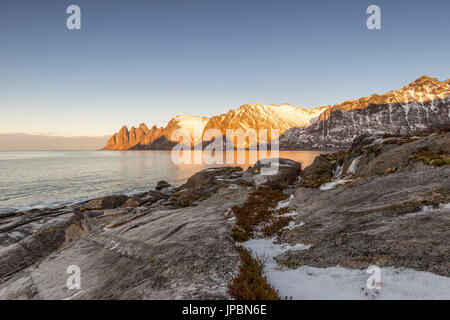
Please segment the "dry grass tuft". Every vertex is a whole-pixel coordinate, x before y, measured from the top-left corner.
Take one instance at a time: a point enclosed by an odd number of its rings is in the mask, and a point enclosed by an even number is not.
[[[261,227],[261,231],[265,238],[280,233],[283,227],[287,226],[292,219],[291,217],[283,217],[282,214],[287,212],[287,208],[275,209],[279,201],[287,199],[290,196],[278,191],[272,191],[258,190],[251,193],[245,203],[241,206],[236,206],[232,208],[234,214],[237,220],[232,232],[232,236],[235,241],[242,242],[249,240],[258,227]]]
[[[236,300],[280,300],[278,293],[267,281],[266,277],[263,276],[263,272],[264,266],[263,262],[255,258],[242,246],[238,246],[237,249],[241,258],[241,264],[239,273],[232,281],[228,289],[229,294]]]

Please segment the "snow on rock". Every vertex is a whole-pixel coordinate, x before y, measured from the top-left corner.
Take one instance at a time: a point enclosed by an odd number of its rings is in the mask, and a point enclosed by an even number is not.
[[[280,297],[284,297],[296,299],[326,299],[330,300],[349,299],[450,299],[450,278],[433,274],[433,273],[393,267],[381,268],[381,288],[377,290],[366,288],[367,280],[371,275],[364,270],[343,268],[338,266],[326,268],[303,266],[297,269],[289,269],[279,266],[273,258],[289,250],[304,250],[309,249],[310,245],[298,244],[293,246],[286,244],[275,244],[275,238],[269,239],[253,239],[243,243],[243,246],[255,256],[262,258],[265,262],[264,272],[268,281],[279,293]]]
[[[448,204],[440,204],[440,205],[436,207],[428,206],[424,206],[418,211],[411,212],[406,214],[404,214],[404,218],[407,219],[413,216],[421,215],[432,214],[448,213],[450,209],[450,203],[446,203]]]
[[[206,125],[210,118],[205,117],[185,115],[179,115],[172,119],[170,124],[175,127],[183,130],[190,135],[193,140],[194,138],[193,144],[200,142],[204,129]]]
[[[423,213],[434,212],[443,209],[450,209],[450,203],[446,203],[448,204],[441,204],[436,208],[434,208],[430,206],[426,206],[422,207],[421,211],[419,211]]]
[[[284,208],[289,206],[290,202],[293,198],[293,194],[292,196],[291,194],[289,198],[278,202],[277,207],[276,206],[275,210],[280,210],[278,209]]]
[[[293,126],[308,126],[312,123],[316,122],[321,113],[327,108],[323,107],[308,109],[302,108],[297,106],[293,106],[288,104],[276,105],[273,104],[266,107],[276,116],[276,117],[287,123],[289,123]]]
[[[333,177],[336,178],[340,176],[342,172],[342,167],[343,169],[342,165],[337,165],[333,173]]]
[[[341,179],[339,179],[328,183],[326,183],[324,184],[319,187],[320,190],[329,190],[333,189],[337,186],[343,184],[349,180]]]
[[[242,243],[243,246],[248,250],[252,252],[255,256],[263,258],[268,258],[269,260],[273,260],[276,265],[276,263],[272,258],[283,253],[290,250],[302,250],[309,249],[310,245],[301,244],[297,244],[293,246],[285,243],[283,244],[279,244],[275,243],[276,239],[275,237],[267,239],[266,238],[258,239],[252,239]],[[267,261],[266,266],[271,263]]]
[[[297,215],[298,215],[298,213],[294,211],[290,211],[292,212],[287,212],[287,213],[280,215],[283,217],[291,217]]]
[[[295,299],[328,299],[332,300],[343,299],[450,299],[450,278],[426,272],[389,267],[381,269],[381,289],[376,290],[367,288],[366,283],[370,275],[364,270],[342,268],[342,267],[319,268],[304,266],[294,270],[280,270],[272,264],[267,264],[265,270],[268,281],[278,290],[281,297],[291,297]]]
[[[356,172],[357,166],[360,160],[363,156],[358,156],[360,157],[355,158],[352,162],[347,170],[347,174],[354,174]]]
[[[289,230],[291,230],[304,225],[304,222],[301,222],[298,224],[297,225],[295,221],[291,221],[288,226],[284,227],[284,229]]]

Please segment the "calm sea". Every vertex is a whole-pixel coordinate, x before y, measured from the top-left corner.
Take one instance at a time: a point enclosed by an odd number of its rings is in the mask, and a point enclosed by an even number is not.
[[[128,195],[154,188],[158,180],[165,180],[172,184],[178,185],[183,183],[193,174],[201,169],[221,165],[189,164],[176,165],[172,162],[170,152],[166,151],[0,151],[0,213],[48,207],[77,202],[100,196],[123,193]],[[280,157],[291,159],[302,163],[302,167],[309,165],[320,152],[314,151],[280,151]],[[241,165],[245,170],[249,165],[247,161]]]

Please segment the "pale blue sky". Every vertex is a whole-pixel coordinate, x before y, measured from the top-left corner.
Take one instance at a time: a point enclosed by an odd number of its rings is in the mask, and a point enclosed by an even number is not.
[[[363,0],[319,1],[210,0],[206,1],[82,0],[35,1],[29,0],[2,0],[0,15],[0,133],[22,132],[72,135],[99,135],[112,134],[124,124],[129,126],[141,123],[165,125],[169,119],[179,114],[187,114],[211,116],[250,102],[258,102],[266,104],[287,102],[306,107],[326,105],[402,87],[424,74],[443,79],[449,78],[450,28],[450,0],[414,1],[367,1]],[[74,3],[81,7],[82,30],[69,31],[66,27],[66,7]],[[366,25],[366,8],[371,4],[378,4],[382,11],[382,30],[367,30]]]

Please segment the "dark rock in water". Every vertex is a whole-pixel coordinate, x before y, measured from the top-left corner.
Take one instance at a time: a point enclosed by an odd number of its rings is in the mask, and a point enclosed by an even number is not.
[[[88,210],[110,209],[116,208],[123,205],[128,199],[128,197],[124,195],[112,195],[114,196],[109,196],[95,199],[91,200],[85,205],[83,209]]]
[[[171,186],[167,181],[158,181],[156,187],[154,188],[158,191],[159,191],[164,188],[167,188]]]

